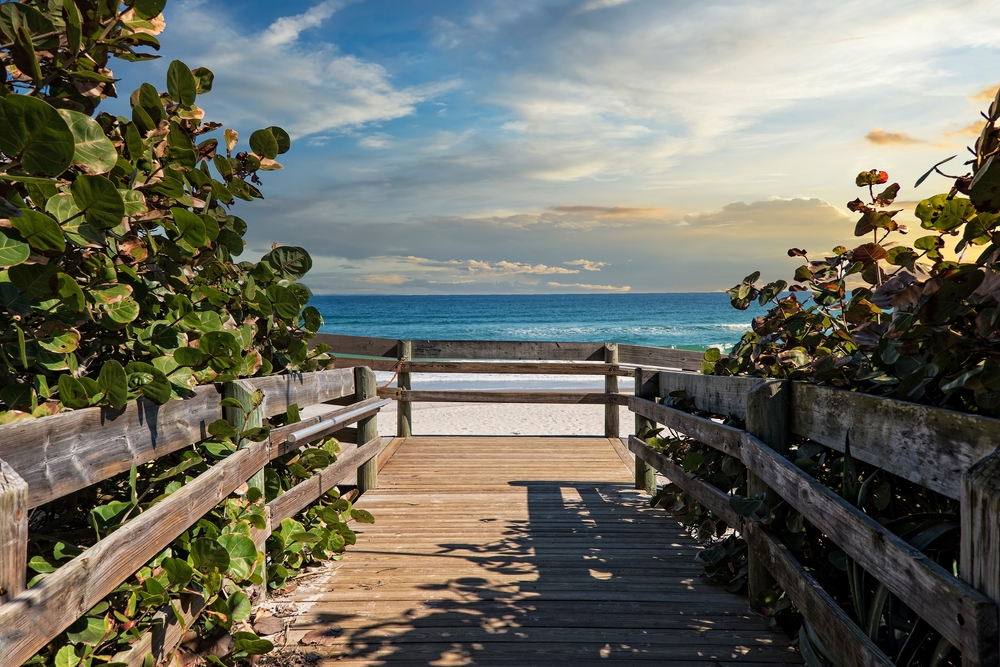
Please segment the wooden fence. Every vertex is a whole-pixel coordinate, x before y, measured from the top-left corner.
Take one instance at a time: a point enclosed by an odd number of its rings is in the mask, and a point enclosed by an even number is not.
[[[962,652],[963,666],[999,666],[998,609],[1000,585],[1000,420],[851,392],[779,380],[708,376],[687,372],[700,369],[701,353],[609,343],[470,341],[411,341],[320,335],[315,342],[330,345],[333,354],[351,355],[337,362],[398,373],[397,387],[380,389],[378,394],[398,400],[397,436],[410,436],[410,403],[422,401],[462,401],[496,403],[590,403],[606,405],[605,436],[618,438],[618,405],[625,405],[636,415],[636,432],[657,423],[742,460],[748,469],[750,496],[765,491],[786,501]],[[785,457],[793,434],[842,452],[850,429],[851,456],[961,502],[961,579],[953,575],[801,470]],[[776,579],[845,667],[893,664],[780,542],[757,523],[738,517],[727,494],[695,476],[633,435],[625,443],[634,455],[636,486],[654,494],[657,470],[738,532],[749,546],[749,584],[751,597],[756,597]],[[605,375],[605,393],[569,392],[412,391],[413,372]],[[699,410],[745,419],[746,432],[666,406],[656,400],[681,389],[694,398]],[[634,395],[618,394],[618,377],[634,377]]]
[[[288,436],[314,426],[310,441],[336,433],[345,443],[337,461],[266,504],[266,527],[251,535],[260,551],[274,524],[301,511],[339,483],[356,479],[360,490],[376,485],[379,456],[391,441],[377,437],[376,414],[387,401],[376,398],[374,372],[361,367],[236,381],[222,386],[201,386],[194,397],[159,406],[141,399],[120,411],[94,407],[0,427],[0,667],[20,665],[51,641],[241,485],[262,477],[268,462],[305,444],[301,437],[291,444]],[[240,430],[260,425],[265,418],[285,412],[292,403],[303,407],[328,402],[348,403],[302,421],[273,429],[265,442],[241,441],[239,450],[89,548],[31,588],[25,588],[30,510],[208,438],[207,425],[224,417]],[[192,595],[180,604],[181,623],[169,607],[157,615],[155,627],[129,650],[113,659],[138,667],[151,652],[158,663],[177,646],[183,629],[201,612],[202,597]],[[248,410],[220,406],[223,396],[239,399]],[[262,401],[252,410],[256,391],[262,392]]]

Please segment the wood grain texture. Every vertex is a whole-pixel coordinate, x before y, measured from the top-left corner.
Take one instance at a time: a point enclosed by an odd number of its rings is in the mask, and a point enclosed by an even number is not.
[[[606,438],[537,438],[411,437],[404,442],[380,473],[380,488],[362,495],[356,506],[373,512],[375,524],[356,526],[358,541],[339,563],[300,581],[297,589],[281,601],[291,624],[284,652],[316,652],[320,665],[365,664],[601,665],[771,665],[801,661],[784,636],[766,629],[766,621],[749,613],[745,602],[699,576],[694,558],[700,546],[674,521],[649,505],[646,498],[630,488],[632,479]],[[328,646],[296,645],[307,633],[319,630],[335,635]],[[410,474],[416,465],[443,460],[450,475]]]
[[[851,505],[831,490],[815,481],[808,474],[752,436],[747,434],[744,439],[742,460],[746,466],[817,528],[824,533],[913,610],[968,656],[996,656],[997,607],[985,596],[938,565],[870,517]]]
[[[1000,604],[1000,449],[974,465],[963,477],[961,504],[961,561],[960,570],[964,579],[996,604]],[[980,662],[971,664],[990,664]],[[994,618],[994,628],[997,622]]]
[[[604,405],[610,403],[626,405],[628,396],[580,391],[559,392],[555,391],[528,391],[522,392],[500,391],[439,391],[423,390],[403,391],[391,387],[378,389],[378,396],[414,402],[464,402],[487,403],[523,403],[546,404],[585,404]]]
[[[742,531],[749,548],[767,567],[829,649],[833,651],[844,667],[891,667],[895,664],[880,650],[793,556],[787,548],[757,524],[749,522]]]
[[[552,361],[559,360],[582,361],[604,361],[604,343],[598,343],[515,341],[497,341],[413,340],[413,359],[519,360],[524,361]]]
[[[629,396],[629,410],[653,422],[665,425],[671,429],[737,458],[740,456],[742,431],[733,427],[729,426],[644,399]]]
[[[739,518],[730,505],[728,494],[684,471],[682,466],[675,463],[666,456],[649,447],[646,443],[633,436],[629,440],[629,448],[635,455],[637,459],[641,459],[653,468],[658,471],[696,500],[732,527],[738,527],[740,523]]]
[[[244,381],[263,391],[265,400],[261,405],[264,417],[269,417],[286,412],[290,404],[297,404],[300,408],[354,394],[353,371],[346,369],[267,376],[262,378],[252,378]]]
[[[850,428],[851,456],[955,499],[960,498],[962,474],[978,461],[993,452],[1000,441],[1000,420],[826,387],[794,383],[792,390],[792,431],[838,451],[844,451],[846,433]]]
[[[547,374],[591,376],[612,375],[620,377],[632,377],[635,371],[615,363],[575,362],[556,363],[534,362],[492,362],[470,361],[448,362],[427,361],[403,362],[402,370],[415,373],[485,373],[498,374]]]
[[[789,438],[790,383],[786,380],[760,379],[753,383],[747,392],[745,422],[747,431],[780,455],[787,455]],[[775,581],[768,566],[751,551],[748,555],[748,571],[747,575],[748,593],[752,606],[759,609],[765,605],[765,597],[774,585]],[[764,482],[752,469],[748,469],[747,480],[747,497],[756,497],[760,494],[766,494],[765,501],[768,508],[775,508],[781,501],[781,497]]]
[[[634,462],[635,458],[628,448],[627,442],[628,442],[627,438],[621,438],[611,437],[609,441],[624,465],[630,472],[634,470]]]
[[[344,354],[375,357],[396,357],[397,339],[362,337],[320,333],[309,341],[309,347],[313,348],[320,344],[330,345],[332,355]]]
[[[412,379],[410,369],[404,368],[412,357],[412,341],[402,341],[398,342],[397,354],[399,359],[402,363],[397,376],[397,386],[400,390],[407,391],[412,389]],[[401,399],[397,406],[397,425],[396,436],[402,438],[412,436],[412,403]]]
[[[700,371],[704,353],[699,352],[655,347],[619,344],[619,357],[620,363],[648,367],[671,368],[692,371]]]
[[[26,483],[9,464],[0,459],[0,605],[25,590],[27,565],[28,533],[28,487]]]
[[[732,415],[742,419],[745,415],[746,401],[746,394],[757,379],[748,377],[734,377],[712,376],[688,373],[661,371],[658,376],[660,381],[659,396],[664,397],[675,391],[683,391],[693,398],[698,409],[721,415]]]
[[[377,385],[375,375],[371,369],[364,367],[354,368],[355,399],[360,402],[377,396]],[[377,488],[378,484],[378,469],[377,460],[370,456],[364,463],[357,468],[357,485],[359,492],[363,494],[367,490]],[[378,441],[377,414],[358,420],[357,425],[358,431],[359,449],[366,447],[370,441]],[[366,443],[362,447],[360,443]]]
[[[657,372],[651,372],[647,369],[636,367],[634,379],[634,396],[651,403],[659,393],[659,376]],[[649,495],[653,496],[657,492],[656,470],[640,457],[635,456],[633,460],[633,467],[635,488],[643,490]],[[635,435],[646,437],[645,433],[649,430],[655,428],[655,422],[635,411]]]
[[[28,505],[33,508],[129,470],[133,463],[140,465],[207,438],[207,426],[222,417],[219,392],[213,386],[199,387],[193,398],[171,401],[161,406],[143,399],[131,402],[121,411],[97,407],[65,412],[52,416],[0,426],[0,456],[28,483]]]
[[[609,397],[609,401],[605,406],[605,416],[604,433],[606,438],[618,438],[620,433],[620,402],[618,380],[618,376],[609,373],[605,378],[605,394]],[[608,365],[617,366],[619,357],[618,344],[610,343],[605,346],[605,361]]]
[[[287,441],[288,435],[302,429],[350,412],[362,411],[351,419],[335,425],[337,428],[326,433],[320,437],[336,436],[344,431],[349,431],[348,426],[363,418],[378,412],[379,408],[374,406],[381,400],[377,396],[318,414],[295,423],[273,428],[269,434],[270,452],[270,460],[301,448],[302,444],[291,444]],[[356,430],[345,438],[337,438],[344,442],[353,442],[357,439]],[[371,412],[365,412],[364,408],[368,408]]]
[[[268,442],[261,442],[239,451],[200,475],[192,482],[147,510],[37,584],[0,607],[0,666],[5,667],[21,664],[48,643],[49,639],[70,625],[244,482],[268,461]]]

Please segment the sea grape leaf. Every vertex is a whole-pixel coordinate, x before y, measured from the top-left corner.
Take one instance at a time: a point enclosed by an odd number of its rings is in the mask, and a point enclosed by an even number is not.
[[[236,580],[243,580],[250,576],[254,568],[258,553],[252,540],[248,537],[236,534],[227,534],[219,537],[218,542],[227,550],[229,557],[228,573]]]
[[[75,145],[73,133],[63,118],[55,108],[40,99],[23,95],[10,95],[0,98],[0,150],[10,158],[20,159],[22,168],[30,174],[41,174],[47,176],[59,176],[71,165],[75,151]]]
[[[120,363],[114,360],[110,360],[103,363],[97,382],[106,399],[111,407],[119,410],[125,408],[128,398],[128,387],[127,376],[124,369]]]
[[[5,268],[15,266],[24,262],[30,257],[30,248],[28,244],[12,238],[0,231],[0,268]]]
[[[21,235],[35,251],[44,254],[55,255],[62,254],[65,250],[65,241],[62,230],[54,219],[42,212],[26,209],[20,217],[11,219],[11,224]]]
[[[92,118],[82,113],[60,108],[59,113],[73,134],[75,145],[73,163],[84,167],[89,174],[103,174],[112,169],[117,162],[118,156],[115,146],[105,135],[100,125]]]
[[[174,60],[169,64],[167,76],[167,88],[172,100],[184,106],[190,106],[194,104],[197,94],[197,79],[188,66],[179,60]]]
[[[125,204],[121,194],[110,180],[102,176],[81,175],[76,178],[71,189],[75,205],[83,214],[86,221],[98,229],[109,229],[120,225],[125,214]]]
[[[273,159],[279,154],[279,147],[277,139],[270,129],[263,129],[253,132],[249,140],[250,146],[254,153],[265,158]]]

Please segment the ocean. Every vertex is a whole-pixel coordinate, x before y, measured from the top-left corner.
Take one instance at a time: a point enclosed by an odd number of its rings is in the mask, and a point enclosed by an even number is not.
[[[324,317],[323,333],[405,339],[528,340],[610,342],[700,350],[716,347],[728,351],[749,328],[750,321],[765,310],[755,305],[743,312],[732,308],[725,293],[661,293],[653,294],[449,295],[364,296],[314,295],[310,302]],[[533,376],[418,374],[414,376],[414,389],[586,389],[604,386],[601,378],[571,376]],[[381,384],[392,375],[379,373]]]

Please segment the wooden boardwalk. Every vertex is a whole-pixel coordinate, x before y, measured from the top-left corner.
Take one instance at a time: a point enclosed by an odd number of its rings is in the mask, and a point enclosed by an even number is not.
[[[379,474],[379,489],[367,492],[357,505],[373,512],[377,523],[358,527],[358,542],[341,561],[299,587],[279,603],[297,612],[284,650],[318,654],[321,665],[563,665],[581,666],[612,661],[680,666],[801,664],[785,635],[767,629],[765,620],[749,613],[746,599],[729,593],[700,575],[696,542],[634,489],[631,473],[608,439],[569,437],[411,437],[403,443]],[[324,645],[295,646],[304,634],[325,629]]]

